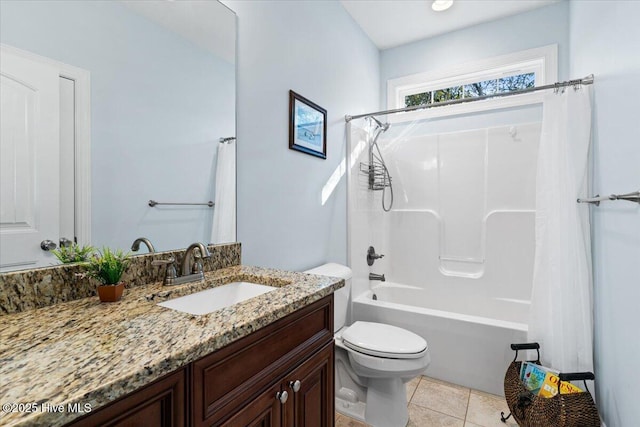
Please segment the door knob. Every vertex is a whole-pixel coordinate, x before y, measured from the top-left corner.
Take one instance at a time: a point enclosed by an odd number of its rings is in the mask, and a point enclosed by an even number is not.
[[[280,404],[284,404],[286,403],[288,399],[288,395],[287,391],[283,391],[281,392],[277,392],[276,395],[276,399],[277,399],[282,403]]]
[[[289,386],[294,392],[295,393],[299,391],[301,387],[301,381],[299,380],[294,380],[296,381],[291,381],[289,382]]]
[[[72,246],[73,242],[71,240],[64,237],[61,237],[59,243],[61,248],[62,247],[68,247]]]
[[[48,240],[43,240],[40,245],[41,249],[45,251],[49,251],[54,249],[57,247],[56,243],[52,241],[47,239]]]

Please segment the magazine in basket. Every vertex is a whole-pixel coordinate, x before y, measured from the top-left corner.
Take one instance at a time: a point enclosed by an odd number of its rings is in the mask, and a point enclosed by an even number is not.
[[[530,362],[522,362],[520,373],[520,378],[525,386],[535,395],[547,398],[555,396],[558,392],[558,384],[560,384],[560,393],[565,394],[583,392],[580,388],[566,381],[560,383],[558,375],[559,371]]]

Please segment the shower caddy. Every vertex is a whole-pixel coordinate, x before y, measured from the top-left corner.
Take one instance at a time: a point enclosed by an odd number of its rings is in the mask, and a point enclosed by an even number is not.
[[[558,392],[555,396],[548,398],[534,395],[523,383],[520,378],[521,361],[516,361],[519,350],[537,350],[537,360],[529,361],[540,365],[540,347],[538,343],[526,343],[524,344],[511,344],[510,348],[516,352],[514,359],[506,371],[504,382],[504,392],[511,413],[507,416],[501,412],[501,419],[504,424],[512,415],[520,427],[600,427],[601,423],[597,409],[586,384],[586,380],[595,380],[594,373],[588,372],[559,374],[559,382],[567,381],[582,380],[586,391],[578,393],[562,394]]]

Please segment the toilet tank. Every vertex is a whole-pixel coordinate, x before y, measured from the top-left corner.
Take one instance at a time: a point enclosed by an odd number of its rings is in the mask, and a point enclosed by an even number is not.
[[[336,332],[345,325],[351,286],[352,271],[349,267],[335,263],[327,263],[306,271],[305,273],[320,275],[325,276],[337,277],[345,280],[345,286],[334,292],[334,332]]]

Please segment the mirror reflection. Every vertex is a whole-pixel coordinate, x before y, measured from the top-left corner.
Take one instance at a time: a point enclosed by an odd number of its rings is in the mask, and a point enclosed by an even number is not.
[[[0,1],[1,84],[1,117],[0,272],[59,264],[50,250],[75,240],[80,244],[129,250],[136,239],[144,236],[157,251],[186,247],[193,242],[220,243],[235,241],[235,14],[217,1]],[[146,253],[150,246],[142,243],[138,253]]]

